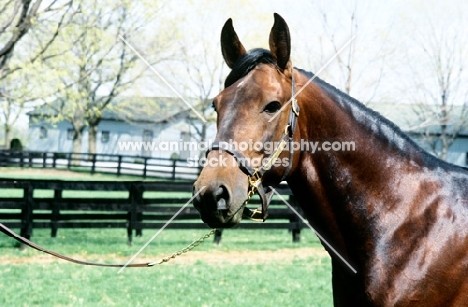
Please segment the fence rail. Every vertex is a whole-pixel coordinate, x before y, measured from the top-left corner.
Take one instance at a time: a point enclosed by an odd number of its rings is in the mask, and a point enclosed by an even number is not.
[[[56,236],[59,228],[118,228],[127,229],[128,243],[131,244],[133,230],[138,237],[144,229],[159,229],[191,198],[192,182],[185,182],[163,181],[158,182],[124,181],[119,182],[101,181],[81,181],[35,180],[27,179],[21,180],[0,178],[0,221],[10,228],[20,228],[20,233],[23,237],[30,238],[34,228],[50,228],[52,237]],[[264,223],[255,223],[244,220],[238,228],[277,228],[291,230],[294,243],[300,241],[300,231],[306,225],[279,199],[274,198],[269,209],[269,219]],[[189,204],[168,227],[174,229],[191,229],[208,228],[201,220],[197,210]],[[288,187],[283,185],[277,190],[284,197],[300,212]],[[252,202],[252,206],[259,206],[259,200],[255,197]],[[215,237],[215,242],[219,242],[221,235],[219,231]]]
[[[100,154],[74,153],[41,152],[33,151],[14,151],[0,150],[0,166],[9,167],[17,167],[65,169],[77,169],[94,174],[95,172],[116,174],[117,176],[126,175],[140,176],[144,178],[150,177],[174,180],[178,179],[187,180],[196,180],[201,169],[192,165],[185,160],[179,160],[159,158],[145,157],[122,155]]]

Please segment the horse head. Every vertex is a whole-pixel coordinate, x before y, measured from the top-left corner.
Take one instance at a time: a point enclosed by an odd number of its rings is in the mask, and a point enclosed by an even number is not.
[[[202,220],[211,227],[232,227],[241,221],[246,200],[250,197],[249,192],[255,184],[260,195],[264,194],[264,186],[279,183],[292,168],[291,160],[292,154],[283,150],[285,141],[292,136],[291,113],[282,111],[291,109],[291,100],[294,91],[293,70],[290,58],[291,45],[288,26],[281,16],[274,14],[275,20],[269,38],[269,50],[257,48],[247,52],[234,30],[231,18],[227,20],[221,32],[221,46],[224,59],[231,71],[225,81],[225,88],[214,98],[213,105],[217,113],[217,133],[212,147],[207,156],[207,162],[194,185],[194,205],[200,213]]]

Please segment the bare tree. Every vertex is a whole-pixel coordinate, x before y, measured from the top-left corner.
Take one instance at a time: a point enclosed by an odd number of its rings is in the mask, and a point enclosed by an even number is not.
[[[348,17],[345,24],[338,28],[330,25],[329,17],[327,11],[322,6],[320,10],[321,19],[325,37],[331,45],[335,53],[337,53],[341,47],[338,43],[337,34],[338,30],[345,30],[348,34],[350,39],[358,34],[358,9],[357,0],[355,0],[349,11],[345,12]],[[349,95],[351,92],[354,70],[356,45],[353,41],[347,49],[339,54],[338,53],[336,60],[341,73],[340,74],[343,80],[342,83],[344,91]],[[324,43],[322,39],[320,43]]]
[[[207,141],[209,127],[215,123],[216,115],[212,106],[213,97],[222,90],[227,67],[221,57],[221,54],[218,33],[214,33],[208,20],[199,20],[201,27],[196,32],[192,31],[180,43],[179,52],[177,58],[169,68],[170,76],[174,84],[180,84],[180,89],[188,100],[194,104],[193,106],[203,118],[203,120],[193,112],[189,113],[188,123],[190,131],[190,136],[199,142]],[[204,152],[200,152],[199,155],[204,155]]]
[[[417,66],[409,62],[412,72],[413,88],[408,91],[412,95],[414,102],[413,110],[419,120],[410,130],[419,135],[435,155],[443,159],[447,158],[448,149],[452,146],[455,140],[462,130],[468,126],[468,79],[467,69],[468,65],[468,40],[463,32],[459,31],[460,23],[445,28],[434,24],[429,21],[426,34],[419,32],[415,40],[416,46],[422,55],[423,62],[416,61]]]
[[[320,65],[326,63],[332,55],[337,54],[336,58],[322,74],[325,79],[349,95],[357,98],[365,104],[373,102],[377,96],[383,96],[379,91],[386,64],[386,59],[393,52],[387,43],[387,37],[382,35],[371,26],[371,18],[369,13],[370,5],[357,0],[351,1],[341,1],[338,9],[330,10],[327,2],[320,2],[318,9],[314,6],[314,10],[318,14],[317,18],[307,22],[319,23],[316,27],[320,27],[317,37],[312,40],[310,38],[305,41],[313,45],[305,47],[320,54],[317,57]],[[339,53],[338,52],[348,40],[355,37],[351,44]]]
[[[219,53],[218,49],[214,49],[211,42],[201,40],[199,44],[196,58],[193,54],[191,54],[182,46],[183,58],[183,65],[185,68],[188,84],[186,91],[187,95],[195,99],[198,112],[203,116],[206,121],[202,121],[197,116],[192,116],[191,121],[191,126],[194,130],[196,139],[201,142],[206,141],[207,137],[207,128],[215,122],[215,112],[211,107],[213,98],[222,88],[225,64],[215,55],[215,52]],[[191,49],[192,53],[195,50]]]

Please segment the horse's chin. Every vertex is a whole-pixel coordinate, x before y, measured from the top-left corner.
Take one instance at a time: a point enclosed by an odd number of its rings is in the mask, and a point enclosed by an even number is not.
[[[234,227],[240,223],[242,219],[242,210],[238,210],[234,215],[230,215],[229,212],[223,212],[217,211],[212,213],[208,215],[205,215],[201,214],[201,217],[204,223],[206,223],[209,227],[214,228],[230,228]]]
[[[224,228],[232,228],[239,224],[239,223],[230,222],[226,223],[224,223],[217,221],[203,221],[211,228],[221,229]]]

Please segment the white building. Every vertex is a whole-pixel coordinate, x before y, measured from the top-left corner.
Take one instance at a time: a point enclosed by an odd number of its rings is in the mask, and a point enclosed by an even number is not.
[[[183,141],[185,142],[196,141],[199,137],[195,131],[194,125],[200,126],[201,122],[196,115],[183,101],[178,98],[159,97],[153,98],[133,98],[119,98],[104,111],[98,127],[96,142],[96,153],[101,154],[142,156],[157,158],[169,158],[175,154],[182,159],[199,155],[198,151],[180,146],[162,146],[165,144]],[[29,143],[28,150],[33,151],[62,152],[72,152],[73,144],[73,131],[71,123],[65,120],[57,121],[53,119],[58,113],[53,103],[43,105],[28,113],[29,117]],[[83,130],[81,153],[88,153],[88,127]],[[214,123],[209,126],[207,137],[213,137],[215,130]],[[142,146],[140,142],[152,143],[153,148]]]

